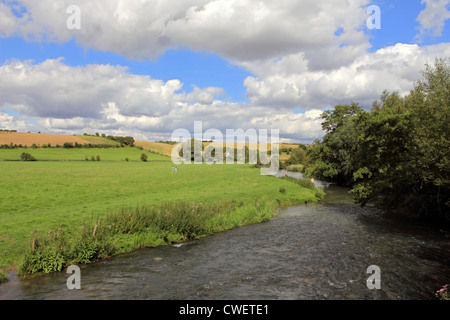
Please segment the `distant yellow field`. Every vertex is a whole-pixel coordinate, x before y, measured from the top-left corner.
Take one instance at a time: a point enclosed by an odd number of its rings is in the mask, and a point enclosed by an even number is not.
[[[296,144],[295,144],[279,144],[279,149],[288,148],[296,148],[300,146]],[[212,143],[210,142],[203,142],[204,147]],[[270,150],[271,146],[271,144],[267,144],[267,149]],[[249,145],[249,143],[246,143],[247,148]],[[225,142],[224,145],[225,147]],[[236,147],[236,142],[235,145]],[[259,149],[259,144],[258,147]]]
[[[135,145],[140,146],[147,150],[168,156],[171,156],[171,153],[174,146],[166,143],[155,142],[138,140],[135,141]],[[286,148],[298,148],[300,145],[292,144],[280,144],[279,147],[280,150]],[[286,154],[280,154],[280,160],[284,161],[290,158],[290,156]],[[203,146],[206,147],[212,143],[210,142],[203,142]],[[271,146],[270,143],[267,147],[268,150],[270,150]],[[249,146],[249,143],[246,143],[246,146]],[[223,147],[225,148],[225,143]]]
[[[66,142],[78,143],[82,144],[89,143],[89,142],[81,138],[75,136],[55,134],[26,133],[16,132],[12,132],[0,131],[0,144],[10,144],[10,143],[19,145],[20,144],[24,146],[32,146],[32,144],[36,144],[38,146],[49,143],[53,146],[58,145],[56,144],[62,145]]]
[[[145,149],[149,151],[158,153],[163,155],[170,156],[171,156],[171,153],[174,146],[166,143],[155,142],[149,141],[136,140],[135,143],[136,146],[140,146]]]
[[[103,139],[105,138],[92,137],[90,136],[84,139],[79,136],[75,136],[55,134],[24,133],[16,132],[6,132],[0,131],[0,144],[8,144],[12,143],[17,145],[30,146],[33,144],[39,146],[50,143],[53,147],[58,144],[62,145],[66,142],[70,142],[74,143],[77,142],[81,144],[96,143],[105,143],[102,141],[93,141],[92,139]],[[174,145],[159,142],[136,140],[135,145],[143,148],[146,150],[170,157]],[[295,144],[279,144],[280,154],[280,160],[283,161],[289,159],[289,155],[281,153],[281,149],[290,148],[297,148],[300,146]],[[203,146],[205,147],[211,144],[211,142],[203,142]],[[266,150],[270,150],[271,146],[269,143]],[[246,143],[247,148],[250,143]],[[113,140],[111,143],[115,143]],[[225,144],[223,146],[225,149]]]

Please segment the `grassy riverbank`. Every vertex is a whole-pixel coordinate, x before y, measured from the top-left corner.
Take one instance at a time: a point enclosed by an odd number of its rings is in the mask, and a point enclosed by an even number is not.
[[[176,174],[172,174],[170,158],[161,157],[156,162],[128,161],[39,161],[32,162],[6,161],[0,162],[0,204],[0,269],[13,271],[24,262],[24,255],[31,250],[31,239],[34,239],[34,252],[38,253],[38,246],[47,252],[46,246],[55,253],[59,250],[67,256],[63,260],[55,254],[52,261],[63,261],[69,263],[90,255],[89,260],[130,251],[143,246],[152,246],[196,238],[245,224],[263,221],[271,218],[276,206],[317,201],[321,194],[320,190],[303,187],[286,180],[260,175],[260,170],[248,165],[180,165]],[[72,249],[88,238],[92,241],[82,255],[76,255]],[[126,225],[137,219],[140,227],[123,232],[111,226]],[[171,219],[163,223],[159,221],[160,228],[155,228],[156,221],[164,216],[162,209],[169,208]],[[185,226],[192,224],[196,227],[180,228],[180,223]],[[115,150],[119,152],[126,150],[127,149],[104,149],[104,151]],[[79,151],[83,160],[85,150]],[[72,253],[78,258],[73,259]],[[121,154],[121,159],[127,154]]]

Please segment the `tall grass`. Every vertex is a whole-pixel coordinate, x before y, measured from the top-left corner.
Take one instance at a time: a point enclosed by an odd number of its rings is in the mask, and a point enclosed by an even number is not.
[[[215,204],[191,203],[180,201],[162,203],[160,207],[150,206],[142,206],[133,208],[125,207],[115,213],[109,213],[102,219],[85,223],[76,230],[70,232],[61,228],[55,231],[52,230],[45,234],[35,231],[30,238],[30,243],[25,252],[23,261],[18,268],[19,274],[23,277],[28,275],[60,271],[66,266],[72,264],[86,264],[94,261],[142,247],[148,247],[197,239],[215,233],[231,229],[241,225],[267,221],[274,216],[275,207],[261,202],[256,201],[254,205],[244,206],[243,202],[236,202]]]
[[[314,183],[311,182],[311,181],[304,179],[298,179],[290,177],[282,177],[282,179],[287,180],[289,181],[297,184],[304,188],[306,188],[314,191],[315,196],[320,199],[325,194],[323,190],[320,189],[315,187]]]

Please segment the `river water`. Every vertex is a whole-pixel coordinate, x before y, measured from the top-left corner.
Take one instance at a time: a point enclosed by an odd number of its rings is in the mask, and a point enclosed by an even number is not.
[[[438,232],[421,227],[401,224],[383,216],[379,210],[370,207],[362,208],[353,204],[346,189],[316,181],[316,186],[323,188],[327,194],[321,203],[295,206],[280,209],[280,214],[269,222],[246,226],[180,245],[144,249],[81,267],[81,290],[68,290],[66,283],[70,275],[63,272],[22,280],[13,273],[8,282],[0,286],[0,299],[161,299],[166,300],[239,299],[243,300],[252,299],[318,300],[333,299],[381,299],[386,300],[435,299],[434,293],[445,284],[450,283],[450,240],[445,238]],[[373,264],[379,267],[381,289],[369,289],[366,282],[371,275],[366,269]],[[288,173],[294,177],[300,174]]]

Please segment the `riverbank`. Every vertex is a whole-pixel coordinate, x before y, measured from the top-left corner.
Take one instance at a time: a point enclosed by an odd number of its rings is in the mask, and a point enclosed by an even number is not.
[[[353,203],[347,189],[330,184],[325,189],[326,194],[318,205],[296,205],[279,209],[277,216],[264,223],[257,223],[222,232],[194,241],[188,241],[181,245],[165,245],[152,248],[144,248],[80,267],[81,290],[68,290],[66,283],[69,275],[64,272],[57,272],[24,280],[13,274],[8,282],[0,286],[0,299],[59,300],[218,300],[321,300],[437,300],[435,293],[450,281],[447,255],[449,248],[448,240],[425,231],[419,233],[417,228],[399,224],[383,217],[382,211],[372,207],[361,207]],[[367,287],[367,268],[372,265],[380,266],[381,273],[381,289],[372,290]]]
[[[0,256],[0,270],[17,271],[16,266],[25,265],[22,269],[25,275],[61,269],[68,263],[75,261],[93,261],[105,257],[135,250],[136,248],[181,242],[190,238],[196,238],[242,225],[264,221],[271,217],[276,207],[320,200],[320,191],[302,187],[292,182],[260,175],[260,170],[248,165],[222,166],[216,165],[185,165],[179,167],[176,174],[171,172],[171,162],[155,162],[151,163],[118,161],[114,162],[24,162],[5,162],[0,169],[5,187],[0,199],[4,204],[0,218],[0,252],[5,253]],[[214,220],[211,214],[207,231],[187,233],[176,229],[151,230],[144,222],[144,227],[135,233],[123,232],[112,235],[113,218],[121,217],[126,223],[125,213],[138,216],[145,210],[155,218],[154,208],[160,209],[166,204],[176,204],[185,210],[190,206],[198,206],[202,210],[220,212]],[[38,255],[39,249],[47,246],[54,249],[45,249]],[[28,254],[29,260],[24,259],[24,254]],[[90,237],[94,242],[85,242]],[[212,209],[216,205],[222,209]],[[29,254],[33,248],[35,254]],[[30,261],[34,261],[34,270]]]

